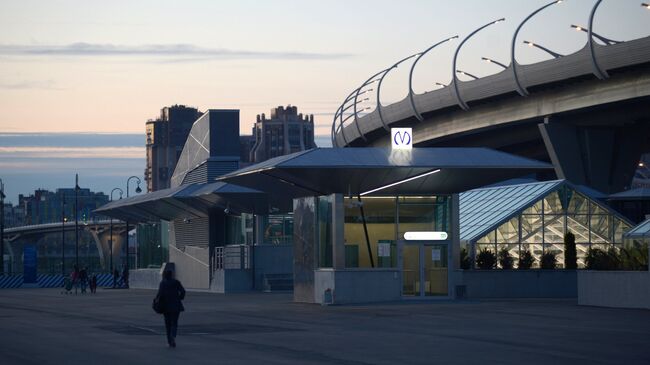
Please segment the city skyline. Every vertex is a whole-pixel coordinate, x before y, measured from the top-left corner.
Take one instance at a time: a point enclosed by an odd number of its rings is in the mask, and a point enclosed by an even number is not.
[[[520,2],[504,0],[489,3],[469,0],[462,3],[412,1],[400,7],[389,1],[375,2],[312,4],[288,1],[259,4],[251,2],[223,3],[196,1],[189,4],[176,2],[100,3],[74,2],[0,2],[0,64],[0,105],[4,111],[0,119],[0,132],[63,132],[140,133],[144,131],[144,122],[154,117],[162,105],[184,104],[204,110],[222,108],[241,109],[240,130],[247,135],[258,113],[279,105],[298,105],[306,113],[315,115],[316,135],[327,135],[333,113],[344,97],[370,75],[409,54],[423,50],[434,42],[454,34],[465,35],[486,22],[505,16],[506,22],[480,34],[464,47],[458,67],[480,77],[501,71],[480,59],[487,57],[507,63],[509,36],[522,19],[546,1]],[[570,28],[570,24],[586,24],[592,1],[567,1],[537,16],[522,30],[521,39],[531,39],[564,55],[584,47],[587,35]],[[647,11],[636,1],[603,1],[593,26],[610,39],[627,40],[647,35]],[[454,45],[450,44],[425,57],[418,67],[414,89],[419,93],[433,89],[436,82],[448,83],[451,76],[448,67]],[[382,90],[382,103],[387,104],[404,98],[405,66],[388,76]],[[517,54],[520,63],[531,63],[549,58],[543,52],[527,49]],[[391,19],[390,26],[381,25],[384,19]]]

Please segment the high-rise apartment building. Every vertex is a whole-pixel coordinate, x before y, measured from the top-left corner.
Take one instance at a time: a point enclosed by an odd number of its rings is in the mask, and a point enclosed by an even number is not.
[[[24,214],[23,224],[27,225],[44,224],[49,223],[60,222],[62,218],[70,220],[74,220],[75,212],[75,195],[78,206],[78,219],[81,221],[88,221],[94,219],[94,210],[109,202],[109,197],[102,192],[93,192],[86,188],[80,188],[76,193],[74,188],[59,188],[54,192],[42,189],[35,190],[33,194],[27,195],[20,194],[18,207],[20,207],[20,212]]]
[[[188,107],[181,105],[174,105],[161,109],[160,118],[153,120],[149,120],[146,124],[146,146],[147,164],[144,175],[147,185],[147,191],[154,191],[170,187],[170,180],[180,154],[194,122],[202,115],[196,108]]]
[[[250,161],[254,163],[260,162],[271,158],[296,152],[316,147],[314,140],[314,124],[313,115],[308,115],[298,114],[297,107],[289,105],[285,108],[280,106],[271,110],[270,119],[266,119],[265,114],[257,115],[257,119],[253,129],[253,134],[255,142],[250,153]]]

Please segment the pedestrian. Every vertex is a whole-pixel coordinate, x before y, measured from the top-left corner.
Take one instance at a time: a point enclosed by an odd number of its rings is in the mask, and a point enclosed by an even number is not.
[[[77,294],[77,290],[79,283],[79,278],[80,274],[78,266],[75,264],[73,267],[73,272],[71,273],[72,283],[74,287],[75,291],[75,294]]]
[[[97,282],[97,275],[94,273],[92,276],[90,283],[90,287],[91,291],[92,294],[96,294]]]
[[[173,272],[169,270],[163,271],[163,278],[159,285],[159,289],[157,295],[157,299],[161,302],[164,318],[168,345],[173,348],[176,347],[175,339],[177,334],[178,322],[180,312],[185,310],[184,309],[182,302],[185,296],[185,290],[180,282],[173,278]]]
[[[79,273],[79,279],[81,287],[81,293],[84,294],[86,293],[86,289],[88,284],[88,276],[87,269],[85,266]]]
[[[113,273],[113,288],[116,288],[119,276],[119,272],[117,268],[114,268]]]
[[[125,265],[122,272],[122,281],[124,286],[128,289],[129,287],[129,271],[127,266]]]

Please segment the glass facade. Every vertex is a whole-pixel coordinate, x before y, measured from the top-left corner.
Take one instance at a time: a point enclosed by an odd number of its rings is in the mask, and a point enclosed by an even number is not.
[[[540,197],[531,205],[518,214],[498,226],[493,230],[473,241],[474,255],[481,250],[488,249],[495,254],[505,247],[514,258],[516,263],[522,251],[529,250],[535,259],[534,267],[539,267],[541,255],[547,252],[554,252],[556,256],[558,267],[562,267],[564,263],[564,234],[570,232],[575,235],[578,261],[578,267],[584,267],[587,252],[590,247],[606,249],[612,245],[621,246],[623,242],[623,233],[629,229],[630,225],[622,219],[600,204],[567,185],[563,185],[558,189],[550,192]]]
[[[345,268],[394,268],[398,267],[397,258],[397,241],[403,239],[404,232],[411,231],[448,231],[450,219],[450,199],[446,196],[412,197],[401,196],[397,197],[385,197],[344,198],[344,228]],[[321,219],[323,215],[319,214],[319,250],[321,259],[320,267],[331,267],[331,261],[328,261],[331,256],[332,246],[331,238],[325,232],[332,232]],[[319,200],[319,212],[331,209],[331,201]]]
[[[293,240],[293,213],[288,214],[271,214],[263,217],[263,244],[292,244]]]

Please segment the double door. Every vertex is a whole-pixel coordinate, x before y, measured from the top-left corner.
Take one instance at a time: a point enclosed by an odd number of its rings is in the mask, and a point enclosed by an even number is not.
[[[448,296],[448,258],[449,252],[447,243],[430,242],[426,241],[422,242],[401,241],[398,248],[400,253],[399,261],[401,265],[402,281],[402,295],[405,297],[419,297]]]

